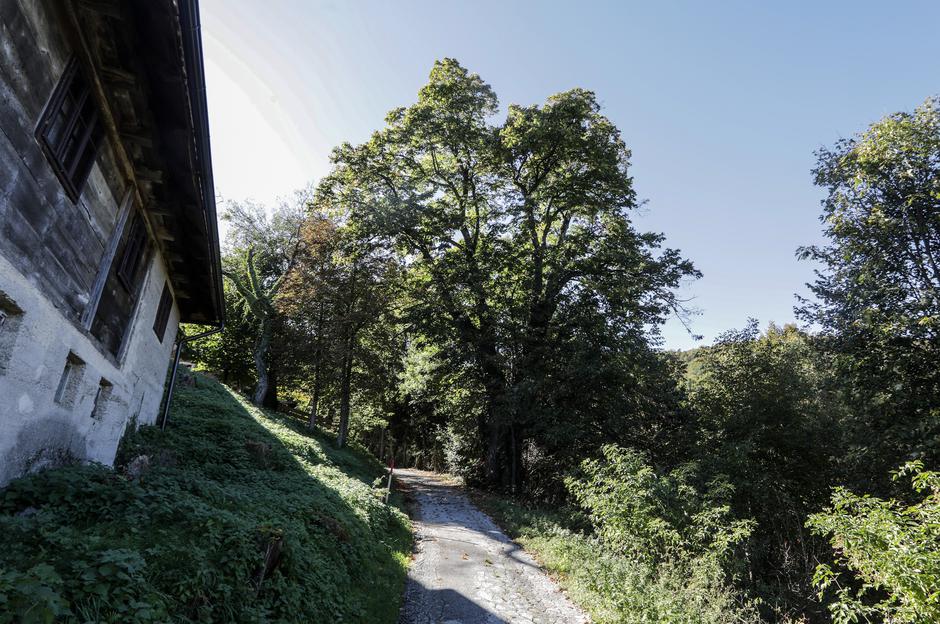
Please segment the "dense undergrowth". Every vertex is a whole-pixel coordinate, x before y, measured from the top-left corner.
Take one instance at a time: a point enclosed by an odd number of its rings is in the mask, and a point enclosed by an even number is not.
[[[145,426],[123,440],[115,470],[93,465],[65,467],[15,481],[0,493],[0,622],[206,622],[393,622],[397,615],[410,543],[408,520],[398,509],[384,505],[372,485],[383,467],[359,448],[336,450],[326,434],[311,435],[290,417],[259,410],[210,378],[195,375],[195,386],[181,386],[174,399],[171,423],[165,432]]]
[[[586,462],[584,480],[569,479],[569,487],[582,508],[544,508],[494,494],[475,492],[476,499],[518,543],[537,556],[544,567],[557,578],[572,599],[589,613],[594,624],[747,624],[761,622],[754,605],[745,603],[731,583],[727,570],[730,549],[746,537],[751,527],[746,523],[726,522],[727,509],[714,500],[714,493],[698,494],[681,475],[658,477],[643,465],[636,453],[612,447],[605,450],[605,463]],[[664,513],[676,499],[682,499],[681,512],[671,517]]]

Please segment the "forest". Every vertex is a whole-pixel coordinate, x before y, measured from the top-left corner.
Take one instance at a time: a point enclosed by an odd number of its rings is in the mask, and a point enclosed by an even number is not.
[[[229,200],[222,215],[228,232],[223,254],[227,314],[226,331],[190,345],[184,358],[249,396],[254,404],[301,415],[310,426],[335,430],[337,447],[358,441],[384,461],[449,473],[522,509],[564,509],[572,556],[592,560],[594,590],[623,621],[640,621],[641,602],[671,604],[677,622],[940,622],[940,430],[940,98],[929,98],[915,110],[888,115],[860,133],[819,150],[811,179],[825,194],[819,218],[826,243],[793,248],[796,255],[818,267],[808,298],[793,300],[798,324],[732,327],[713,344],[682,352],[665,350],[659,327],[676,316],[694,330],[694,315],[676,290],[701,274],[662,234],[638,231],[633,219],[640,204],[630,172],[631,150],[592,92],[578,88],[551,96],[541,105],[508,105],[504,118],[492,87],[451,58],[436,62],[415,103],[392,110],[367,142],[336,147],[330,174],[276,207]]]

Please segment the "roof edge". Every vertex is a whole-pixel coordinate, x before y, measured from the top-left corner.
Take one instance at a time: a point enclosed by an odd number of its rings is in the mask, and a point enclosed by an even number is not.
[[[225,313],[221,265],[221,255],[212,165],[204,61],[198,0],[178,0],[182,44],[193,126],[197,167],[202,198],[202,206],[208,234],[211,280],[214,292],[212,297],[218,323],[224,322]]]

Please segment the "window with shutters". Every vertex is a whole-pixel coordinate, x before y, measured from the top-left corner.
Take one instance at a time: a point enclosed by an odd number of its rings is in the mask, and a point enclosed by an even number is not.
[[[74,58],[68,65],[49,101],[36,130],[36,135],[46,156],[68,195],[73,201],[77,201],[94,162],[103,133],[102,126],[95,101],[88,83]]]

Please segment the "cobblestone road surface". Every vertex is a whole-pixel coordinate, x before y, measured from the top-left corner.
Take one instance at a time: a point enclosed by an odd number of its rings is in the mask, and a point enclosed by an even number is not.
[[[483,513],[470,502],[461,490],[436,474],[410,470],[398,470],[395,476],[414,492],[415,500],[416,554],[409,573],[400,624],[585,624],[589,621],[567,598],[531,557],[515,544]]]

